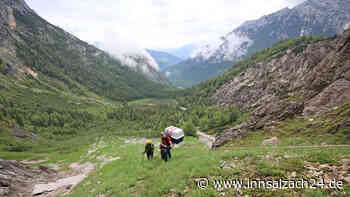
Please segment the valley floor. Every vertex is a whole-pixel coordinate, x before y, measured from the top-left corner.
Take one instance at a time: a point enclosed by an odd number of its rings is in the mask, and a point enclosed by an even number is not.
[[[247,137],[245,144],[236,145],[232,143],[226,146],[213,150],[209,149],[207,145],[210,140],[203,135],[198,138],[186,137],[184,142],[172,150],[172,158],[167,164],[160,159],[158,147],[160,139],[151,139],[155,144],[155,158],[149,162],[142,154],[146,138],[130,138],[111,136],[96,137],[94,142],[78,151],[60,155],[51,154],[34,157],[39,163],[32,161],[24,161],[30,165],[36,166],[45,164],[59,171],[61,178],[48,184],[35,185],[36,193],[42,189],[41,196],[55,196],[64,194],[73,197],[142,196],[256,196],[350,196],[350,146],[327,146],[311,147],[287,146],[284,142],[288,138],[267,141],[262,138],[257,140],[259,133]],[[256,181],[260,180],[269,181],[289,180],[289,187],[292,187],[294,182],[303,180],[309,182],[308,189],[281,189],[277,186],[263,189],[263,185],[252,185],[248,189],[248,181]],[[251,145],[252,141],[266,145]],[[242,179],[242,186],[235,184]],[[74,182],[76,177],[82,183]],[[335,182],[333,186],[329,184]]]

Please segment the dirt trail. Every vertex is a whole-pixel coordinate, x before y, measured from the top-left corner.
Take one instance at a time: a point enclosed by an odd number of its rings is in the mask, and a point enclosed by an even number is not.
[[[197,135],[199,136],[199,141],[206,143],[209,148],[212,148],[212,145],[215,141],[215,137],[204,133],[200,131],[197,131]]]
[[[95,169],[95,165],[89,162],[81,165],[77,163],[73,163],[69,166],[73,171],[73,177],[72,175],[64,178],[59,179],[54,182],[44,183],[35,185],[32,194],[34,196],[55,196],[64,194],[69,193],[72,188],[73,188],[82,181]]]

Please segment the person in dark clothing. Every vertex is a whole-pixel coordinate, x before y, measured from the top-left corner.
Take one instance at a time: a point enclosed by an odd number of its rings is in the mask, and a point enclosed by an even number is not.
[[[146,143],[145,147],[145,151],[142,153],[145,154],[146,152],[147,158],[149,160],[153,159],[154,147],[154,146],[151,141],[147,140]]]
[[[170,150],[172,146],[172,143],[170,137],[168,137],[165,133],[161,133],[161,144],[160,142],[161,155],[162,159],[166,162],[171,158],[171,154]]]

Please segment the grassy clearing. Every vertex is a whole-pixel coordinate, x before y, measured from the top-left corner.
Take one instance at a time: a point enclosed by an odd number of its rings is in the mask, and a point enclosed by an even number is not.
[[[317,163],[341,166],[340,160],[344,158],[350,158],[350,148],[345,148],[337,149],[331,148],[319,150],[320,149],[294,149],[290,150],[269,148],[264,149],[257,147],[244,150],[228,150],[224,148],[215,151],[206,149],[204,144],[201,144],[197,139],[188,137],[180,147],[172,150],[172,159],[166,164],[160,159],[159,152],[155,152],[155,157],[153,161],[148,161],[140,155],[143,150],[143,144],[125,144],[121,139],[110,137],[105,139],[105,146],[94,154],[99,155],[103,154],[121,157],[120,160],[114,161],[95,171],[83,182],[75,188],[70,196],[74,197],[83,196],[96,196],[100,195],[111,196],[220,196],[223,192],[230,197],[235,194],[261,196],[292,196],[295,194],[306,196],[329,195],[331,191],[323,189],[309,190],[265,190],[261,189],[253,190],[245,190],[240,193],[232,189],[224,189],[218,192],[212,184],[205,190],[198,189],[195,179],[202,177],[208,177],[211,183],[215,179],[219,179],[224,177],[234,179],[277,179],[281,178],[286,179],[310,178],[306,172],[304,166],[313,163]],[[339,196],[346,196],[342,193],[350,191],[346,189],[338,192]],[[296,177],[292,178],[288,176],[293,172],[296,172]]]

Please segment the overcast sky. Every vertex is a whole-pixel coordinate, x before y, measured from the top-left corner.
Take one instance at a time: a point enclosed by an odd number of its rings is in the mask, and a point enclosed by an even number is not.
[[[246,20],[252,20],[286,7],[292,7],[304,0],[48,0],[26,0],[30,7],[34,9],[37,13],[50,22],[64,29],[85,41],[92,42],[101,42],[112,39],[122,39],[144,48],[172,48],[179,47],[185,44],[210,40],[222,36],[231,31]]]

